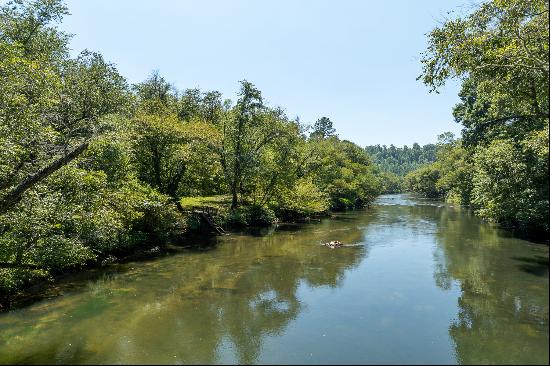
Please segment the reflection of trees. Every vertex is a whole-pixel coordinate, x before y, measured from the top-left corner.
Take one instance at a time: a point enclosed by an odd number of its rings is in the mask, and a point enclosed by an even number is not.
[[[458,281],[462,292],[459,302],[459,317],[450,327],[449,332],[456,345],[457,358],[459,362],[468,364],[491,363],[548,363],[548,252],[547,247],[535,245],[509,237],[504,237],[502,232],[483,224],[466,212],[447,209],[434,216],[437,221],[437,237],[441,246],[435,254],[438,269],[435,274],[436,283],[443,288],[448,288],[453,281]]]
[[[460,286],[461,294],[458,302],[459,316],[449,327],[449,333],[455,344],[457,361],[465,364],[508,363],[548,363],[549,354],[548,345],[549,302],[548,287],[548,247],[530,243],[507,236],[508,234],[482,223],[467,210],[458,208],[450,209],[439,203],[426,201],[419,204],[411,202],[385,208],[376,224],[399,225],[402,220],[413,232],[417,226],[420,232],[433,231],[438,243],[434,251],[434,279],[437,286],[445,290],[451,289],[454,282]]]
[[[192,252],[149,262],[130,265],[126,273],[90,283],[87,290],[57,299],[49,305],[37,305],[0,318],[0,363],[33,363],[46,362],[81,363],[85,362],[134,363],[207,363],[226,362],[254,363],[260,354],[263,340],[266,336],[279,334],[304,308],[296,294],[301,282],[313,286],[339,286],[346,269],[356,266],[365,254],[365,247],[345,248],[334,250],[318,245],[321,240],[337,239],[347,243],[356,243],[362,239],[363,232],[359,227],[367,224],[364,217],[357,220],[348,215],[348,219],[326,221],[320,224],[302,226],[298,231],[282,229],[264,236],[231,235],[222,239],[217,249],[206,252]],[[235,360],[220,358],[233,353]],[[219,352],[227,347],[234,352]]]

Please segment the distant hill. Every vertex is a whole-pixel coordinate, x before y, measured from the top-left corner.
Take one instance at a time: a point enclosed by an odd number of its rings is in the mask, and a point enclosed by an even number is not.
[[[428,164],[434,162],[436,158],[435,154],[436,150],[436,144],[428,144],[421,147],[418,143],[414,143],[411,148],[404,144],[403,148],[394,146],[393,144],[388,147],[385,145],[380,145],[366,146],[365,150],[379,166],[382,171],[394,173],[399,176],[403,176],[422,165]]]

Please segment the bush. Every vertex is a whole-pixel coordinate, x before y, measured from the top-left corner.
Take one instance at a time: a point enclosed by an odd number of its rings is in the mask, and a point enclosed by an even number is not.
[[[476,212],[485,219],[499,223],[506,227],[516,227],[522,231],[548,232],[548,211],[549,207],[548,178],[548,130],[535,133],[520,144],[515,144],[509,140],[495,140],[486,148],[478,148],[475,157],[475,166],[473,180],[472,202],[476,208]]]
[[[402,189],[402,178],[393,173],[389,172],[380,172],[378,175],[381,185],[381,192],[385,194],[401,193]]]
[[[233,226],[268,226],[273,224],[276,220],[275,213],[268,207],[256,205],[249,206],[242,206],[230,211],[224,221],[226,225]]]
[[[319,190],[317,186],[310,180],[301,180],[293,188],[288,190],[273,206],[276,213],[279,218],[285,221],[293,221],[328,211],[330,203],[329,198],[327,194]]]
[[[174,231],[185,227],[182,217],[167,197],[129,177],[120,184],[108,184],[106,174],[102,171],[87,171],[72,165],[60,170],[49,179],[47,183],[38,186],[27,193],[25,202],[20,204],[17,209],[0,216],[0,262],[12,263],[15,267],[0,270],[0,292],[9,293],[29,281],[68,269],[82,266],[112,252],[123,251],[148,241],[163,241]]]
[[[419,193],[429,198],[438,198],[445,194],[443,190],[437,187],[437,183],[440,177],[440,172],[435,163],[420,168],[406,175],[405,180],[405,186],[408,191]]]

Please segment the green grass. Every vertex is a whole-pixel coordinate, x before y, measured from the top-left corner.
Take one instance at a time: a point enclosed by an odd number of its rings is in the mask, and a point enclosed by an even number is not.
[[[200,197],[202,196],[194,197],[185,197],[180,200],[181,205],[185,208],[190,208],[194,206],[206,206],[218,208],[222,207],[226,207],[230,206],[231,202],[231,197],[228,195],[218,195],[216,196],[212,196]]]

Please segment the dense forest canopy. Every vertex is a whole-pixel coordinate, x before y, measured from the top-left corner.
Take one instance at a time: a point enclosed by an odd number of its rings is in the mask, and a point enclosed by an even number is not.
[[[402,148],[393,146],[393,144],[388,147],[385,145],[376,145],[366,146],[365,150],[372,158],[375,163],[379,166],[382,171],[392,173],[399,176],[403,176],[421,166],[431,163],[435,161],[435,152],[436,148],[434,144],[428,144],[421,146],[417,143],[413,143],[412,148],[405,145]]]

